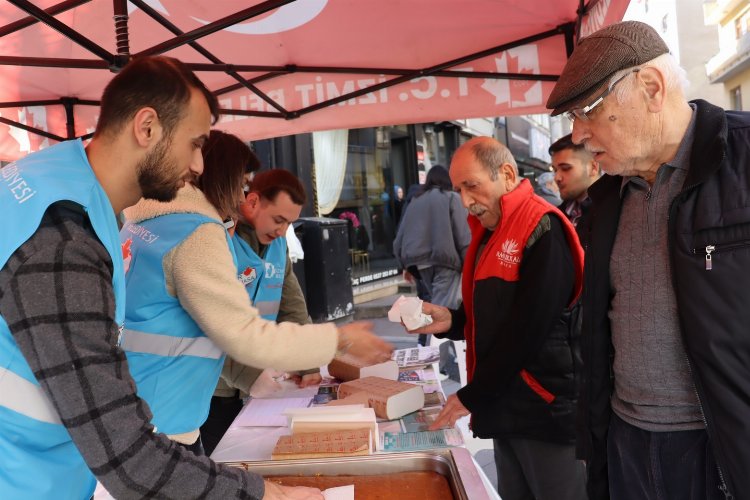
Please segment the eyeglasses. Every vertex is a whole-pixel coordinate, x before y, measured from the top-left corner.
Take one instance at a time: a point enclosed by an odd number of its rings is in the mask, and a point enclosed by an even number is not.
[[[590,104],[581,108],[577,108],[564,112],[564,114],[572,123],[577,119],[583,121],[590,121],[590,114],[596,107],[600,105],[603,101],[614,89],[617,84],[630,74],[639,72],[641,68],[635,68],[630,72],[626,73],[619,78],[610,85]]]

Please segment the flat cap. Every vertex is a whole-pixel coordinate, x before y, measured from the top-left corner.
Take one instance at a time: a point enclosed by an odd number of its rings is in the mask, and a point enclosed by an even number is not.
[[[665,42],[651,26],[637,21],[626,21],[608,26],[580,40],[566,64],[558,81],[549,96],[546,107],[553,110],[551,114],[555,116],[563,112],[586,104],[598,89],[604,86],[606,80],[618,71],[643,64],[669,51]]]

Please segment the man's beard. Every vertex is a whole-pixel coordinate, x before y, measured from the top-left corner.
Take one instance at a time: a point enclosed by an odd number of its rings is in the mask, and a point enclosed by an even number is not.
[[[183,177],[178,177],[179,171],[175,159],[168,154],[172,144],[172,139],[166,137],[161,139],[137,167],[139,184],[143,198],[152,199],[162,202],[172,201],[183,184]]]

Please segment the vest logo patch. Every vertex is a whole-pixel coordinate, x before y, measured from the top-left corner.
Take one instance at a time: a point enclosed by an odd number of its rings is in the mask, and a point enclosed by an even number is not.
[[[38,192],[33,187],[29,186],[26,181],[19,172],[18,167],[14,162],[1,169],[0,170],[0,176],[13,195],[18,204],[22,204],[34,196]]]
[[[257,273],[255,268],[251,267],[247,267],[243,272],[238,275],[238,279],[245,287],[251,284],[255,281],[257,277]]]
[[[518,254],[520,250],[518,243],[513,239],[509,239],[501,244],[501,250],[496,252],[496,256],[503,266],[509,267],[517,265],[521,262],[521,258]]]
[[[272,278],[283,278],[283,272],[281,269],[277,269],[272,263],[266,261],[265,266],[265,278],[269,279]]]
[[[127,274],[132,258],[131,248],[132,242],[132,238],[128,238],[121,246],[122,250],[123,262],[124,270],[124,274]]]

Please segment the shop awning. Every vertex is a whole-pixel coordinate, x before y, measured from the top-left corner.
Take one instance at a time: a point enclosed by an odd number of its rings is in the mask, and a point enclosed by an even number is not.
[[[0,159],[10,160],[64,139],[90,136],[95,127],[100,93],[113,74],[136,54],[165,54],[186,61],[218,96],[225,113],[218,127],[250,140],[321,130],[545,112],[545,101],[577,38],[623,18],[628,0],[314,0],[269,0],[264,2],[241,0],[8,0],[0,5]]]

